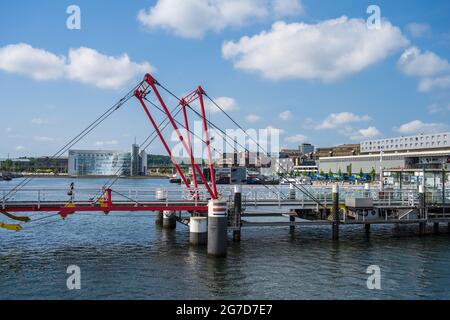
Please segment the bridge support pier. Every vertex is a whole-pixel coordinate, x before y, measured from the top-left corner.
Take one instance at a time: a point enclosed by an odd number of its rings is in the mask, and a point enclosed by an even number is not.
[[[242,186],[240,185],[236,185],[234,191],[234,219],[233,224],[235,228],[233,231],[233,241],[236,242],[240,242],[241,238],[241,227],[242,205]]]
[[[158,211],[156,212],[155,223],[156,225],[161,226],[163,225],[163,211]]]
[[[227,234],[228,222],[227,213],[228,209],[227,207],[227,203],[222,201],[216,200],[210,200],[208,204],[208,230],[207,251],[208,255],[218,257],[225,257],[227,254]]]
[[[332,193],[333,201],[332,213],[333,217],[332,232],[332,239],[334,240],[338,240],[339,238],[339,224],[340,220],[339,209],[339,186],[340,185],[337,184],[333,185]]]
[[[436,221],[433,225],[433,230],[435,234],[439,233],[439,223],[437,222]]]
[[[294,215],[290,215],[289,219],[290,221],[290,232],[293,233],[294,233],[296,228],[295,223],[295,217]]]
[[[366,233],[369,233],[371,229],[371,224],[365,224],[365,229]]]
[[[176,219],[175,212],[173,211],[163,211],[163,228],[166,229],[175,229],[176,227]]]
[[[191,216],[189,225],[190,229],[190,244],[195,246],[199,246],[206,245],[207,243],[207,228],[208,230],[207,224],[208,218],[204,217],[192,217]]]
[[[419,225],[419,234],[421,235],[425,235],[426,231],[426,222],[420,222]]]
[[[156,200],[163,201],[161,200],[166,200],[166,193],[164,189],[162,188],[157,188],[155,192],[155,196]],[[157,211],[156,213],[155,224],[159,226],[163,226],[163,211]]]
[[[424,219],[426,218],[425,197],[424,189],[423,185],[420,185],[419,188],[419,217],[420,219]],[[426,231],[426,227],[427,225],[426,221],[423,221],[419,223],[419,234],[421,235],[425,235]]]

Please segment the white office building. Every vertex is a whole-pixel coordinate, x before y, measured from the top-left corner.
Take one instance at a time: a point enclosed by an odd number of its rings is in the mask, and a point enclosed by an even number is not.
[[[360,150],[361,154],[381,153],[380,151],[387,153],[432,150],[439,150],[445,148],[450,149],[450,132],[443,132],[445,133],[426,134],[422,134],[411,136],[406,136],[391,138],[362,141]]]

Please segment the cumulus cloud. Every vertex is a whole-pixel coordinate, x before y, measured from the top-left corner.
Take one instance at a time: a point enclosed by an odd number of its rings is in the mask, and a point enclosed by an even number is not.
[[[88,84],[93,84],[100,88],[120,88],[133,78],[138,75],[155,70],[150,64],[146,62],[139,64],[131,61],[128,55],[124,54],[118,57],[108,56],[102,54],[93,49],[83,47],[76,49],[70,49],[68,63],[66,70],[66,75],[69,79],[79,81]]]
[[[25,43],[20,43],[18,44],[13,44],[2,47],[0,47],[0,69],[10,73],[26,75],[36,80],[49,80],[61,78],[64,73],[64,69],[66,62],[66,58],[41,49],[37,49]]]
[[[395,130],[403,134],[412,134],[423,133],[425,134],[443,132],[441,131],[446,131],[449,129],[448,125],[441,123],[425,123],[420,120],[415,120],[408,123],[406,123],[402,125],[398,128]]]
[[[265,78],[274,80],[295,79],[321,80],[326,82],[337,80],[361,71],[374,64],[381,61],[399,49],[408,45],[408,40],[404,37],[399,29],[387,21],[383,21],[379,30],[370,30],[363,19],[350,19],[344,16],[336,19],[327,20],[314,24],[277,22],[273,24],[271,30],[262,32],[253,36],[244,36],[238,42],[230,41],[225,42],[222,47],[222,53],[224,58],[231,61],[237,69],[258,74]]]
[[[158,0],[156,4],[147,10],[143,9],[138,12],[137,19],[142,25],[150,29],[161,28],[169,31],[179,36],[187,38],[200,38],[208,32],[219,32],[228,27],[234,27],[239,26],[263,19],[271,16],[278,17],[289,15],[297,14],[302,12],[302,6],[300,0],[277,0],[273,1],[267,0],[192,0],[188,1],[184,0]]]
[[[233,98],[224,96],[222,97],[218,97],[213,99],[219,107],[223,110],[227,112],[234,111],[239,109],[236,100]],[[218,113],[222,111],[214,104],[210,101],[205,102],[205,107],[206,111],[213,113]]]
[[[356,134],[351,137],[351,139],[357,141],[369,139],[373,139],[378,137],[381,136],[381,132],[375,127],[372,126],[367,128],[358,130]]]
[[[297,134],[295,135],[286,137],[285,139],[287,142],[294,143],[302,143],[306,142],[308,138],[305,135],[301,134]]]
[[[433,78],[426,78],[421,80],[419,84],[419,91],[424,92],[428,92],[432,91],[436,89],[446,89],[450,88],[450,75],[448,76],[439,77]]]
[[[45,50],[33,47],[24,43],[20,43],[0,47],[0,70],[12,73],[25,75],[37,80],[47,80],[68,79],[94,85],[100,88],[111,89],[116,89],[123,86],[134,77],[140,74],[154,71],[154,69],[150,64],[146,62],[139,64],[131,61],[127,54],[122,55],[117,57],[104,55],[93,49],[84,47],[69,50],[68,57],[60,56]]]
[[[20,145],[19,145],[14,148],[18,151],[24,150],[26,148],[24,146]]]
[[[292,120],[292,116],[293,116],[291,111],[287,110],[288,111],[281,112],[279,116],[281,120],[286,121],[290,120],[291,118]]]
[[[431,30],[431,28],[428,24],[420,23],[411,23],[406,26],[406,30],[412,37],[419,38],[424,36],[430,34]]]
[[[246,121],[250,123],[255,123],[261,120],[261,117],[258,115],[254,114],[250,114],[246,116]]]
[[[333,113],[331,114],[319,124],[315,126],[315,129],[321,130],[326,129],[335,129],[344,127],[346,125],[353,123],[357,123],[369,121],[372,119],[368,115],[364,115],[360,116],[350,112],[342,112],[340,113]]]
[[[418,89],[422,92],[429,92],[435,89],[445,89],[450,88],[450,63],[433,52],[427,51],[423,52],[416,47],[410,47],[401,56],[398,62],[399,69],[405,74],[409,76],[417,77],[420,79]]]
[[[398,65],[402,72],[410,76],[426,77],[439,75],[450,71],[450,65],[447,60],[441,58],[434,53],[429,51],[423,52],[416,47],[411,47],[406,50],[401,56],[398,62]]]

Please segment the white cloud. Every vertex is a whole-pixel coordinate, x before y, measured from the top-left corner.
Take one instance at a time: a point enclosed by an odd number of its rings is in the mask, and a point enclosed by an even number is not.
[[[0,69],[10,73],[22,74],[30,77],[36,80],[52,80],[61,78],[64,74],[64,70],[66,62],[66,58],[63,56],[59,56],[45,50],[36,48],[24,43],[17,44],[12,44],[4,47],[0,47]]]
[[[403,134],[411,134],[424,133],[424,134],[441,132],[443,131],[447,131],[449,128],[447,124],[439,123],[425,123],[419,120],[415,120],[408,123],[406,123],[402,125],[398,128],[395,130]]]
[[[292,116],[292,112],[288,110],[289,111],[285,111],[281,113],[280,114],[279,116],[281,120],[286,121],[291,120],[293,115]]]
[[[48,121],[44,119],[40,118],[33,118],[31,121],[32,124],[35,124],[40,125],[48,123]]]
[[[20,145],[19,145],[14,148],[18,151],[23,150],[26,148],[24,146]]]
[[[296,15],[304,13],[304,9],[301,1],[297,0],[274,0],[273,3],[273,10],[277,18],[278,17],[289,16]]]
[[[399,49],[408,45],[408,40],[404,37],[399,29],[387,21],[383,21],[380,30],[369,30],[364,19],[350,19],[344,16],[336,19],[327,20],[314,24],[277,22],[272,25],[272,29],[250,37],[246,36],[236,42],[230,41],[223,43],[222,52],[224,58],[233,62],[235,68],[246,71],[256,73],[265,78],[274,80],[293,79],[316,79],[324,81],[334,81],[356,73],[382,60]]]
[[[12,128],[8,127],[3,130],[7,133],[10,133],[14,130]]]
[[[296,135],[286,137],[285,139],[287,142],[294,143],[302,143],[306,142],[308,138],[304,135],[300,134],[296,134]]]
[[[222,97],[213,98],[213,101],[223,110],[227,112],[234,111],[239,109],[236,100],[233,98],[224,96]],[[205,102],[205,107],[206,111],[213,113],[217,113],[222,112],[217,106],[210,101]]]
[[[450,88],[450,75],[446,76],[434,78],[426,78],[421,80],[419,84],[419,91],[424,92],[428,92],[432,91],[436,89],[446,89]]]
[[[57,55],[42,49],[36,48],[24,43],[20,43],[0,47],[0,69],[7,72],[25,75],[37,80],[47,80],[68,79],[77,81],[88,84],[92,84],[100,88],[115,89],[122,87],[134,77],[142,73],[155,71],[150,64],[146,62],[139,64],[131,61],[127,54],[116,57],[102,54],[93,49],[84,47],[69,50],[68,57]]]
[[[79,49],[69,49],[69,62],[67,66],[67,77],[72,80],[76,80],[88,84],[93,84],[100,88],[109,88],[116,89],[123,86],[134,77],[138,75],[143,75],[147,72],[151,72],[155,69],[147,62],[140,64],[131,61],[128,55],[124,54],[118,57],[108,56],[102,54],[93,49],[81,47]]]
[[[338,129],[343,127],[351,123],[356,123],[369,121],[372,119],[368,115],[364,115],[360,116],[350,112],[343,112],[339,113],[334,113],[330,114],[327,118],[314,127],[319,130],[326,129]]]
[[[419,38],[424,36],[430,34],[431,30],[431,28],[428,24],[420,23],[411,23],[406,26],[406,28],[407,32],[412,36],[416,38]]]
[[[179,36],[187,38],[201,38],[208,32],[219,32],[228,27],[234,27],[243,25],[272,16],[278,17],[288,15],[298,14],[302,12],[302,6],[300,0],[277,0],[274,2],[267,0],[192,0],[188,1],[184,0],[158,0],[156,4],[147,10],[143,9],[138,12],[137,19],[142,25],[150,29],[161,28],[169,31]]]
[[[406,50],[401,56],[398,62],[398,65],[402,72],[410,76],[427,77],[434,76],[445,73],[450,71],[450,65],[447,60],[441,58],[433,52],[427,51],[422,53],[417,47],[411,47]]]
[[[52,142],[56,140],[55,138],[44,136],[35,136],[34,139],[35,141],[42,142]]]
[[[352,140],[358,141],[363,140],[376,138],[380,136],[381,136],[381,132],[375,127],[372,126],[365,129],[362,129],[358,130],[356,134],[351,137]]]
[[[248,115],[247,115],[245,119],[246,119],[247,122],[251,123],[255,123],[261,120],[261,117],[258,115],[254,114],[250,114]]]
[[[97,146],[114,145],[117,145],[118,143],[118,141],[116,140],[107,140],[105,141],[96,141],[95,144]]]

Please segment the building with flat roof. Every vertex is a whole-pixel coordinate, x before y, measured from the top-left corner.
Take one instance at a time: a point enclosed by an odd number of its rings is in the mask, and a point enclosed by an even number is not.
[[[429,151],[409,152],[388,153],[368,154],[352,156],[330,157],[321,157],[318,161],[319,170],[325,172],[331,172],[335,173],[341,170],[341,172],[351,172],[354,174],[362,172],[369,173],[374,169],[377,173],[381,173],[381,168],[386,169],[425,169],[429,170],[433,169],[450,170],[450,147],[449,149],[436,151],[436,150]]]
[[[382,151],[385,153],[406,152],[411,151],[428,151],[435,150],[450,149],[450,132],[442,132],[444,133],[426,134],[421,134],[417,135],[396,137],[383,139],[369,140],[361,142],[361,154],[379,153]]]
[[[131,152],[112,150],[69,150],[68,165],[68,174],[72,176],[113,176],[117,175],[122,176],[132,176],[147,175],[147,154],[143,150],[139,152],[139,146],[133,144]]]

